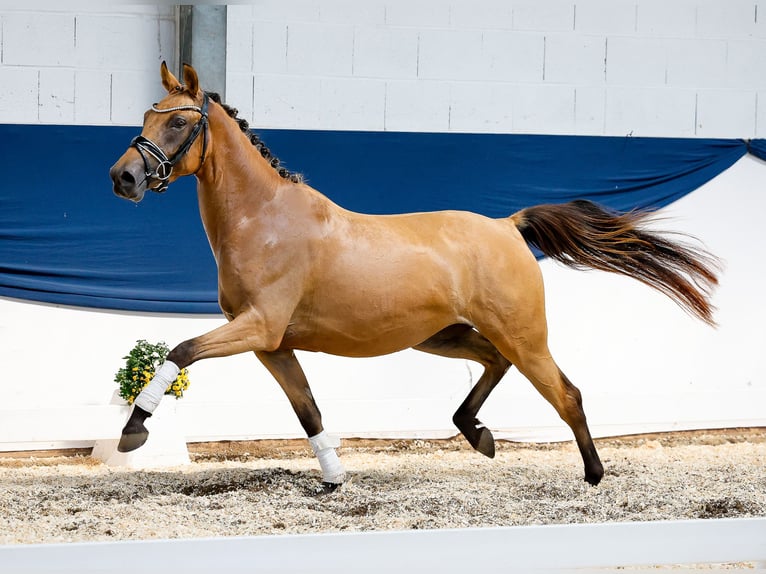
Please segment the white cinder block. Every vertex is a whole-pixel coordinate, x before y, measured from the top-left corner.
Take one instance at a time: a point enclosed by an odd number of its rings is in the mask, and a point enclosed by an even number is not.
[[[6,65],[55,66],[73,66],[75,59],[75,19],[73,15],[64,13],[6,13],[3,19],[2,63]]]
[[[420,34],[420,41],[418,71],[418,77],[426,79],[451,80],[472,80],[482,76],[476,65],[482,61],[482,32],[474,30],[422,30]]]
[[[488,84],[477,82],[464,82],[453,84],[451,93],[450,131],[477,133],[511,133],[514,128],[514,101],[516,86],[506,83],[496,83]]]
[[[254,82],[252,73],[227,73],[226,82],[226,103],[238,110],[238,115],[249,122],[253,122],[253,88]]]
[[[293,0],[286,2],[283,0],[258,0],[258,2],[252,6],[252,16],[254,20],[259,21],[290,22],[315,22],[319,20],[321,2],[314,0]]]
[[[725,85],[726,78],[727,45],[724,40],[715,40],[681,39],[677,40],[667,39],[666,43],[667,55],[667,85],[672,86],[693,87],[697,88],[706,87],[714,88]]]
[[[514,3],[506,1],[491,1],[457,0],[452,2],[450,12],[450,22],[453,27],[460,28],[493,29],[513,29],[513,15]]]
[[[417,27],[421,28],[446,27],[450,26],[450,3],[442,0],[418,0],[414,2],[410,0],[386,0],[385,5],[385,24],[393,26]]]
[[[520,85],[515,87],[513,109],[513,132],[535,134],[569,134],[574,133],[575,89],[567,86],[562,86],[542,84],[538,85]]]
[[[547,0],[543,2],[536,0],[519,0],[513,3],[513,27],[517,30],[526,30],[550,32],[563,31],[572,31],[574,27],[575,0]]]
[[[174,5],[161,3],[148,3],[143,4],[114,1],[96,2],[89,0],[67,0],[65,10],[79,14],[120,14],[134,16],[145,16],[171,19],[175,18]],[[56,12],[62,12],[61,3],[51,3],[44,1],[38,2],[25,2],[27,6],[36,4],[41,6],[40,10]]]
[[[316,129],[320,128],[320,107],[318,95],[321,88],[321,80],[316,77],[308,77],[266,74],[256,74],[254,78],[253,115],[253,124],[258,127],[271,128],[289,128]]]
[[[342,78],[322,78],[319,98],[320,102],[320,129],[357,130],[373,130],[382,131],[384,127],[385,103],[385,82],[377,80]]]
[[[697,119],[696,136],[700,137],[721,138],[750,138],[755,136],[756,98],[756,91],[722,90],[701,90],[697,96]]]
[[[476,62],[477,71],[480,71],[480,79],[491,82],[541,82],[543,77],[545,38],[542,34],[534,33],[527,33],[493,30],[486,30],[482,36],[482,51],[480,60]]]
[[[385,122],[384,129],[388,131],[406,131],[445,132],[449,129],[451,88],[449,83],[438,81],[412,80],[410,81],[389,81],[386,85],[385,110]]]
[[[160,83],[159,71],[155,74],[149,74],[145,71],[117,70],[112,73],[112,86],[111,117],[112,123],[119,125],[140,126],[143,122],[143,115],[153,102],[157,102],[167,94]]]
[[[305,23],[289,23],[287,34],[287,69],[289,73],[312,75],[350,76],[352,69],[353,28],[349,26],[330,26],[321,24]]]
[[[74,87],[74,120],[77,125],[105,125],[110,123],[111,85],[111,75],[108,71],[94,70],[75,70]]]
[[[286,73],[288,60],[288,27],[285,23],[255,22],[253,26],[253,37],[252,52],[253,70],[258,73]]]
[[[0,85],[2,89],[0,93],[0,123],[38,123],[38,115],[39,73],[37,69],[22,67],[0,66]]]
[[[416,29],[381,27],[356,27],[354,35],[353,58],[353,75],[363,77],[393,78],[404,79],[417,77],[418,55],[418,33]]]
[[[253,21],[255,17],[254,14],[257,8],[261,13],[260,6],[257,6],[253,3],[244,3],[240,4],[227,4],[227,27],[235,21],[244,22],[249,21]]]
[[[698,0],[697,11],[697,35],[702,38],[716,38],[727,39],[752,37],[756,32],[758,28],[756,20],[756,3],[752,0]]]
[[[766,38],[766,0],[756,0],[754,8],[754,15],[755,23],[753,29],[753,37],[758,38]]]
[[[39,110],[38,118],[41,123],[60,124],[68,125],[74,123],[74,71],[71,69],[41,68],[40,73]]]
[[[756,92],[756,113],[755,138],[766,138],[766,90]]]
[[[665,40],[657,38],[614,36],[607,39],[606,80],[608,84],[615,85],[660,86],[665,84],[667,63]]]
[[[164,60],[170,65],[176,61],[176,23],[174,18],[170,19],[158,19],[159,35],[159,53],[155,52],[155,56],[149,65],[154,65],[155,69],[159,69],[159,64]]]
[[[745,40],[731,40],[727,42],[726,82],[724,86],[732,88],[745,88],[766,89],[766,41],[761,39],[749,39]],[[766,11],[763,17],[766,18]]]
[[[544,78],[546,82],[576,84],[602,84],[605,80],[606,38],[602,36],[597,36],[574,34],[552,34],[546,36],[545,49],[545,73]]]
[[[606,89],[603,87],[584,86],[575,88],[575,120],[574,133],[582,135],[603,135],[604,131],[606,96]]]
[[[575,5],[575,31],[587,33],[630,34],[636,32],[636,20],[637,0],[578,0]]]
[[[227,74],[249,72],[253,72],[253,43],[256,36],[253,30],[253,23],[251,19],[237,18],[232,18],[231,13],[227,9],[226,40],[226,68]],[[284,59],[284,49],[283,51],[283,61]]]
[[[607,87],[605,115],[605,135],[616,136],[675,137],[694,137],[695,128],[696,92],[691,89],[684,89],[625,87]]]
[[[344,0],[322,0],[319,4],[319,17],[320,21],[332,24],[375,25],[379,25],[385,22],[385,0],[365,0],[364,2]]]
[[[642,0],[638,3],[636,32],[642,37],[650,36],[680,38],[693,37],[696,31],[697,0],[674,0],[670,3],[666,0]]]
[[[170,39],[163,40],[159,20],[150,18],[116,15],[88,15],[77,17],[76,59],[78,67],[108,70],[143,70],[158,73],[160,61],[164,59],[170,63],[174,62],[174,51],[162,53],[163,47],[169,51]]]

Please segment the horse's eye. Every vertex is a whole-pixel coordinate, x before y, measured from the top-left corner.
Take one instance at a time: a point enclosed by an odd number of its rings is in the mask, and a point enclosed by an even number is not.
[[[175,116],[171,121],[171,127],[179,129],[185,127],[187,123],[187,120],[182,116]]]

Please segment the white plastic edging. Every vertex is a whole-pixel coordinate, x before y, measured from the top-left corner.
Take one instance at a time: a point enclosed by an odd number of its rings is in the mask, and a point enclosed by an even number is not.
[[[720,563],[725,562],[760,562],[766,560],[766,518],[672,521],[438,530],[267,536],[228,538],[0,546],[0,571],[17,574],[59,572],[131,574],[159,572],[210,573],[262,572],[272,574],[316,574],[416,572],[457,573],[476,571],[485,573],[545,571],[558,572],[589,568],[615,568],[625,566]]]

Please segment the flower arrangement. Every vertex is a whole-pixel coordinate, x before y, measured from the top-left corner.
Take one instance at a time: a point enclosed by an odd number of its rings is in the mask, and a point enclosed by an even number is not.
[[[126,361],[125,367],[119,369],[114,378],[119,387],[119,395],[131,405],[142,390],[152,379],[156,370],[166,358],[169,352],[168,346],[163,342],[153,344],[143,340],[139,340],[127,356],[123,357]],[[183,396],[184,391],[188,389],[190,383],[187,369],[183,368],[175,381],[171,383],[165,391],[165,395],[174,395],[177,399]]]

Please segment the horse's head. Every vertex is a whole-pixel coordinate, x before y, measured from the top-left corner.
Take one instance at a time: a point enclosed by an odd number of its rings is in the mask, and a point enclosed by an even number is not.
[[[119,196],[137,202],[142,200],[147,189],[163,193],[170,183],[181,176],[196,173],[204,162],[208,141],[208,97],[200,88],[196,71],[184,63],[184,84],[180,83],[163,62],[161,66],[162,84],[169,94],[146,112],[141,134],[133,139],[128,149],[110,169],[114,193]]]

